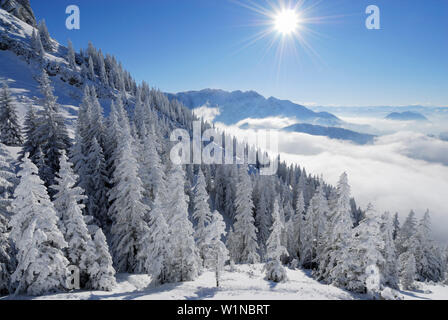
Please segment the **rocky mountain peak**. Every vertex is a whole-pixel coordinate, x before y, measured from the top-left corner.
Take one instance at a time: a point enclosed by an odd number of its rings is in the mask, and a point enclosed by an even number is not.
[[[30,1],[28,0],[0,0],[0,8],[3,9],[17,17],[19,19],[33,26],[36,26],[36,20],[33,12],[31,8]]]

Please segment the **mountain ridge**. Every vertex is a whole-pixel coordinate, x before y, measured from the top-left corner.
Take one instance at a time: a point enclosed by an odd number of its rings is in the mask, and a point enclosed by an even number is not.
[[[36,26],[36,19],[33,11],[30,4],[30,0],[0,0],[0,8],[10,13],[19,19],[32,26]]]
[[[190,91],[175,93],[166,93],[170,100],[176,99],[192,110],[201,107],[206,106],[210,108],[219,108],[220,114],[216,116],[215,121],[230,125],[245,119],[250,118],[260,119],[268,117],[282,116],[287,117],[294,117],[299,121],[313,124],[328,125],[339,125],[342,121],[332,114],[327,112],[315,112],[301,105],[294,103],[289,100],[283,100],[272,97],[266,98],[254,90],[246,91],[237,90],[232,92],[219,89],[212,89],[209,88],[197,91]]]

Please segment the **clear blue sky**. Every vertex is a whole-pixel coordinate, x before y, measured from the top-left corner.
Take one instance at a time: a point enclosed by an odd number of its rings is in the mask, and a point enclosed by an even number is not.
[[[50,34],[64,45],[69,37],[77,48],[86,47],[89,40],[104,52],[114,54],[138,81],[144,80],[166,92],[175,92],[208,88],[218,88],[226,90],[254,90],[266,96],[273,96],[307,104],[330,105],[398,105],[417,104],[448,105],[448,0],[323,0],[308,15],[316,17],[332,16],[325,23],[308,25],[309,29],[319,35],[305,34],[306,39],[318,55],[318,59],[299,46],[297,55],[288,52],[283,56],[280,68],[275,48],[266,53],[271,38],[264,39],[247,48],[242,48],[245,41],[266,28],[256,23],[266,18],[229,0],[39,0],[31,0],[31,4],[38,19],[46,18]],[[65,7],[70,4],[79,5],[81,12],[81,28],[78,32],[65,29]],[[365,26],[365,8],[373,3],[381,8],[381,30],[367,30]],[[305,7],[317,1],[307,0]],[[257,0],[259,4],[267,3],[263,0]]]

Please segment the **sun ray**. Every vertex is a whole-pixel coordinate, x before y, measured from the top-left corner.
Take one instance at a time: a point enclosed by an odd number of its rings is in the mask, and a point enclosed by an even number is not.
[[[253,22],[249,26],[263,28],[263,30],[257,33],[252,37],[243,41],[240,47],[236,52],[247,48],[263,40],[269,39],[267,48],[263,52],[261,60],[265,58],[269,51],[275,50],[276,67],[278,72],[278,77],[284,59],[286,54],[292,54],[300,62],[300,55],[303,53],[311,57],[314,63],[325,65],[325,62],[311,44],[309,37],[318,38],[325,38],[325,35],[314,30],[311,26],[325,23],[329,23],[341,20],[344,16],[340,15],[330,16],[320,16],[316,14],[324,0],[313,1],[299,0],[266,0],[257,3],[252,0],[229,0],[255,13],[260,19]]]

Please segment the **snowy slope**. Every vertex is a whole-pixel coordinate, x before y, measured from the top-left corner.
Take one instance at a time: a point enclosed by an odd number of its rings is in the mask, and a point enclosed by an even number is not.
[[[210,299],[223,300],[349,300],[366,299],[366,296],[353,294],[335,287],[322,284],[313,279],[307,271],[287,269],[288,282],[276,284],[264,279],[263,264],[252,265],[236,265],[236,272],[230,272],[227,266],[222,278],[220,288],[215,287],[214,272],[206,272],[193,282],[168,284],[155,288],[151,288],[150,279],[147,275],[139,275],[121,274],[117,276],[118,283],[117,287],[113,292],[85,291],[51,295],[34,298],[41,300],[65,299],[72,300],[95,300],[99,299],[112,300],[206,300]],[[414,292],[403,291],[398,294],[406,300],[425,300],[429,299],[440,300],[448,299],[448,286],[421,284],[421,289]],[[14,299],[33,299],[30,297],[14,297]],[[9,299],[8,296],[2,299]]]
[[[61,105],[61,112],[65,115],[69,126],[76,118],[78,106],[81,102],[84,85],[95,85],[100,102],[104,108],[107,116],[111,100],[116,97],[117,92],[108,87],[104,87],[90,81],[79,81],[80,67],[73,71],[68,68],[68,63],[66,58],[68,49],[53,39],[54,50],[50,53],[45,52],[45,62],[41,62],[31,48],[31,37],[34,28],[0,8],[0,59],[1,63],[0,74],[0,82],[6,81],[11,89],[18,106],[19,115],[23,117],[31,103],[38,108],[40,95],[37,79],[41,76],[43,68],[47,71],[58,98],[57,102]]]
[[[178,100],[191,109],[206,106],[210,108],[219,108],[219,113],[214,120],[229,125],[235,124],[240,121],[249,118],[259,119],[269,117],[289,117],[296,118],[298,122],[301,122],[324,125],[336,125],[342,123],[337,117],[327,112],[315,112],[303,106],[299,105],[287,100],[281,100],[271,97],[267,99],[256,92],[252,91],[244,92],[240,91],[228,92],[221,90],[206,89],[201,91],[193,91],[174,94],[168,94],[169,98]]]

